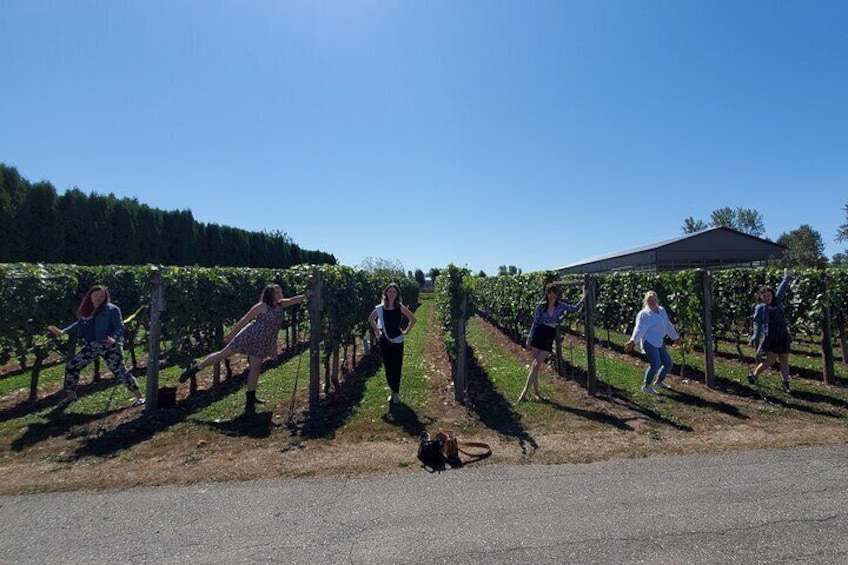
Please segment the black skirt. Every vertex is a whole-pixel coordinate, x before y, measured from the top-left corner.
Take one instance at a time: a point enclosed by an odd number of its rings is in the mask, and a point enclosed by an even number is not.
[[[771,333],[767,334],[762,343],[760,349],[760,353],[786,354],[790,353],[790,349],[791,341],[788,332],[784,331],[782,332],[776,332],[776,335]]]
[[[542,324],[536,327],[531,343],[531,346],[543,351],[551,352],[554,338],[555,336],[555,328]]]

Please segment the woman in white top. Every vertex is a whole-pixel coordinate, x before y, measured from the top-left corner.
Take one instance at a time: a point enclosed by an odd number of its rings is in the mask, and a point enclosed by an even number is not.
[[[657,393],[654,387],[671,388],[664,380],[673,365],[671,358],[664,345],[664,339],[667,334],[678,346],[681,342],[679,334],[670,321],[666,312],[659,304],[656,292],[650,291],[645,294],[643,308],[637,315],[634,329],[631,337],[624,347],[626,352],[632,352],[635,343],[639,343],[641,350],[645,353],[650,366],[646,369],[642,391],[651,394]]]
[[[392,404],[397,404],[399,400],[399,390],[401,377],[404,347],[404,339],[417,321],[415,316],[402,302],[399,286],[393,282],[384,289],[382,302],[378,304],[369,316],[368,321],[375,333],[380,335],[380,343],[387,383],[391,391],[388,401]],[[407,320],[406,326],[401,322],[404,316]]]

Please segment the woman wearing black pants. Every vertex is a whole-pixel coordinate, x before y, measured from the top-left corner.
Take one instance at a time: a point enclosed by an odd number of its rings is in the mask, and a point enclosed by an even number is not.
[[[399,390],[402,368],[404,344],[404,337],[412,328],[417,320],[413,313],[402,304],[400,289],[396,283],[391,283],[384,289],[382,303],[376,306],[369,317],[369,323],[375,332],[380,334],[380,343],[387,383],[391,391],[391,395],[388,400],[393,404],[399,402]],[[405,328],[402,327],[402,316],[409,321]]]

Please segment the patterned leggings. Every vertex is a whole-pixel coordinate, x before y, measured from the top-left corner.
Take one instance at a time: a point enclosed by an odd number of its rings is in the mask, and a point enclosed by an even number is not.
[[[89,342],[70,360],[66,364],[66,370],[64,382],[65,391],[75,391],[80,377],[80,371],[97,358],[102,355],[108,368],[120,382],[124,383],[127,388],[134,392],[139,390],[136,380],[125,368],[123,364],[123,354],[121,345],[117,343],[110,345],[100,342]]]

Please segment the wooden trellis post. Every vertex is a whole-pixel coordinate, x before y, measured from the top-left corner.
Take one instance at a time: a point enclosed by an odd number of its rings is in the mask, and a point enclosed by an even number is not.
[[[705,357],[705,383],[708,388],[713,389],[716,387],[716,381],[714,363],[714,346],[712,330],[712,275],[710,271],[704,271],[702,280],[703,314],[704,353]]]
[[[823,380],[825,384],[832,385],[836,384],[832,339],[831,320],[831,315],[827,297],[828,279],[827,274],[823,274],[820,285],[820,290],[823,305],[822,318],[821,342],[823,371]]]
[[[145,411],[149,413],[155,412],[158,408],[158,386],[160,357],[161,313],[166,310],[165,287],[160,271],[157,267],[153,272],[151,278],[152,289],[150,311],[150,325],[148,339],[148,356]]]
[[[310,301],[309,305],[310,317],[310,373],[309,398],[310,414],[314,416],[319,405],[320,391],[320,354],[321,332],[321,318],[322,306],[321,291],[322,285],[320,272],[316,269],[310,280]]]
[[[215,347],[221,349],[224,344],[223,338],[224,332],[223,323],[219,322],[216,326],[214,331],[215,341]],[[213,387],[217,387],[221,381],[221,363],[220,361],[213,364]]]
[[[467,295],[463,294],[460,306],[460,314],[458,326],[457,345],[457,358],[454,379],[455,399],[461,403],[465,403],[466,387],[467,380],[466,377],[467,364],[466,345],[466,323],[467,301]]]
[[[587,390],[590,395],[596,396],[598,391],[598,386],[596,366],[595,349],[594,315],[595,311],[595,279],[587,274],[584,277],[584,289],[585,297],[584,301],[586,333],[587,363]]]

